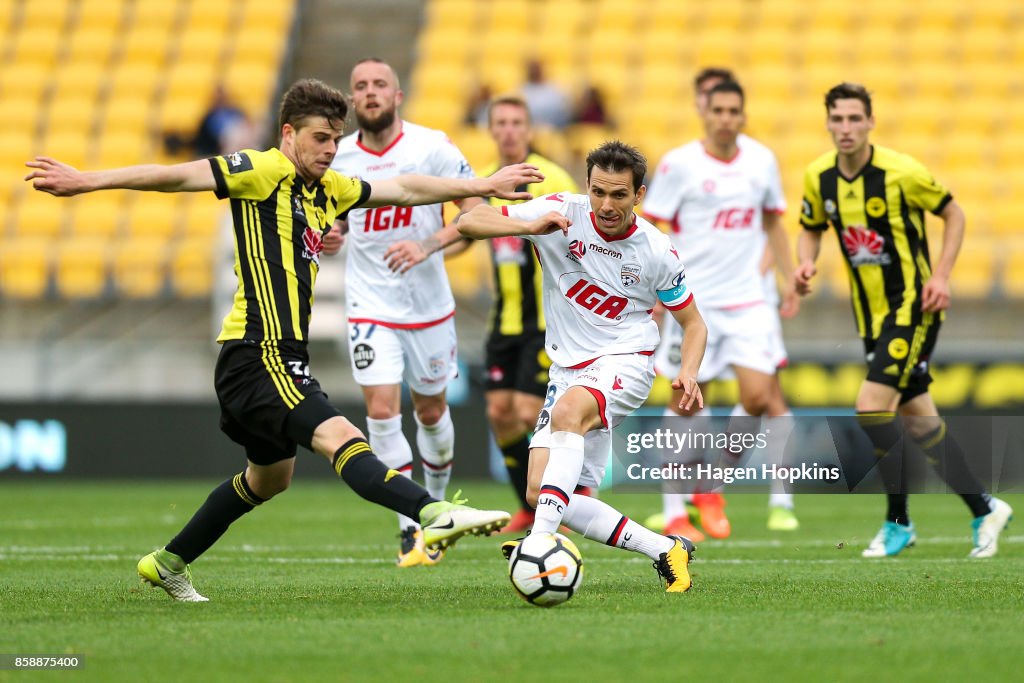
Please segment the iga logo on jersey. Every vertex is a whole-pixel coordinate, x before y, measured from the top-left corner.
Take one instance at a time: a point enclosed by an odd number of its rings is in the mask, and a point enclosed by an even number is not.
[[[580,263],[587,250],[586,244],[579,240],[572,240],[569,245],[569,250],[566,257],[575,262]]]
[[[319,266],[319,255],[323,249],[323,243],[321,235],[309,227],[306,227],[303,236],[303,244],[304,246],[303,257],[307,259],[316,262]]]
[[[618,325],[634,308],[629,299],[614,294],[614,287],[599,281],[590,282],[581,272],[562,274],[559,283],[560,289],[565,297],[572,305],[574,311],[589,323],[598,326]]]
[[[889,265],[891,261],[890,254],[884,253],[885,241],[879,233],[864,226],[852,225],[842,232],[842,242],[849,258],[850,263],[854,268],[866,265]]]

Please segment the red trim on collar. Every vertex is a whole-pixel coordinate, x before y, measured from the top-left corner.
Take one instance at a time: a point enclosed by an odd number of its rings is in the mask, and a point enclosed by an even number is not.
[[[731,158],[727,159],[722,158],[715,155],[710,152],[705,144],[701,142],[704,153],[709,157],[724,164],[731,164],[739,157],[742,151],[740,147],[737,144],[737,151]]]
[[[630,228],[627,231],[620,235],[614,236],[609,236],[604,233],[597,227],[595,214],[591,211],[589,215],[594,231],[606,242],[620,241],[629,237],[638,229],[635,212],[633,215],[633,221]]]
[[[384,156],[389,151],[401,140],[404,135],[404,130],[401,130],[399,134],[389,145],[379,152],[371,149],[363,145],[362,140],[362,132],[360,132],[356,143],[359,148],[368,153],[375,156],[380,157]]]

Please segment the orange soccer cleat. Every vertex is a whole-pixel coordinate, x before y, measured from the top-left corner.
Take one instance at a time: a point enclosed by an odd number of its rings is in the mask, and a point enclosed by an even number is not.
[[[726,502],[721,494],[715,493],[693,494],[693,502],[700,512],[701,525],[706,533],[713,538],[720,539],[727,538],[731,532],[731,525],[724,512]]]
[[[693,525],[688,516],[684,514],[676,517],[665,524],[663,532],[667,536],[682,536],[687,538],[694,542],[699,542],[705,539],[704,534]]]

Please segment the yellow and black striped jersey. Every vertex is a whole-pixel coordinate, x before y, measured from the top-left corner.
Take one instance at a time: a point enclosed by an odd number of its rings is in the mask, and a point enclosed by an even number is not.
[[[308,340],[308,327],[323,235],[339,215],[366,201],[370,190],[365,182],[328,170],[320,180],[308,187],[299,176],[293,164],[278,148],[265,151],[246,150],[210,159],[219,199],[230,198],[235,240],[235,271],[238,281],[232,309],[224,319],[218,342],[241,339],[256,341]]]
[[[541,271],[535,254],[527,241],[519,237],[510,236],[490,239],[495,291],[495,299],[491,314],[490,325],[491,333],[509,336],[544,331],[545,325],[542,303]],[[579,189],[569,173],[552,161],[532,151],[524,162],[538,167],[545,178],[543,182],[515,188],[519,191],[529,191],[535,198],[560,192],[576,193]],[[492,207],[518,203],[514,201],[490,198]],[[481,175],[488,176],[500,169],[496,163],[485,169]]]
[[[948,190],[934,179],[923,165],[911,157],[881,146],[873,146],[869,162],[856,177],[847,179],[838,170],[836,150],[823,155],[808,166],[805,173],[801,220],[804,229],[818,231],[835,228],[850,277],[852,302],[860,336],[866,339],[876,339],[886,319],[900,326],[930,324],[937,314],[922,312],[920,302],[922,288],[932,274],[925,228],[924,211],[940,214],[953,198]]]

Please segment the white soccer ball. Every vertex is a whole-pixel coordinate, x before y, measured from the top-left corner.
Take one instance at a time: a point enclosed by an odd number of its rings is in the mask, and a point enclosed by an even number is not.
[[[538,606],[549,607],[564,603],[572,597],[580,586],[583,575],[583,561],[577,546],[564,535],[556,533],[536,533],[528,536],[514,550],[509,559],[509,575],[513,586],[519,595],[528,602]]]

